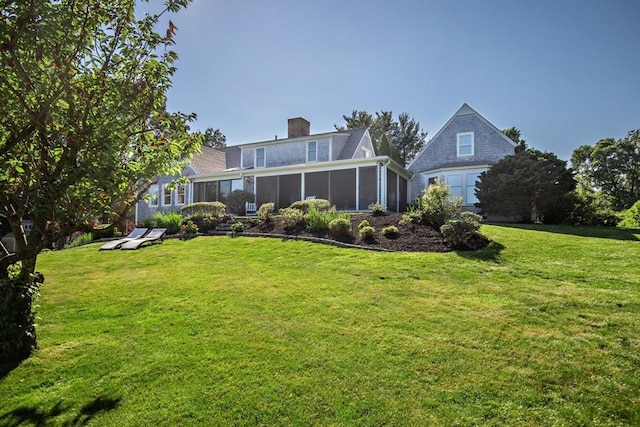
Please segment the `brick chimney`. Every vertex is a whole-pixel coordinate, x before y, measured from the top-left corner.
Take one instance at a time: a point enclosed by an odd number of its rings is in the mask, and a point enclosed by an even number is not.
[[[310,136],[310,122],[301,117],[296,118],[288,119],[288,138],[293,138],[305,136]]]

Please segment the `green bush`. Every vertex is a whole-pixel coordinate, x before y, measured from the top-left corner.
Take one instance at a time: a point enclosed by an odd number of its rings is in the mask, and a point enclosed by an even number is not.
[[[304,215],[302,211],[298,209],[294,208],[283,208],[278,211],[281,216],[281,220],[285,229],[292,229],[304,223]]]
[[[329,224],[332,220],[343,218],[349,220],[349,213],[339,213],[332,209],[328,211],[320,211],[316,209],[314,205],[310,205],[308,213],[305,216],[305,222],[307,230],[311,232],[319,232],[329,230]]]
[[[368,221],[368,220],[364,220],[359,223],[358,228],[360,230],[371,225],[370,224]]]
[[[331,234],[336,237],[348,236],[352,234],[352,228],[350,220],[347,218],[337,218],[330,221],[328,225]]]
[[[93,236],[95,240],[114,237],[115,228],[113,224],[99,224],[94,226],[92,232]]]
[[[83,233],[76,236],[67,246],[66,244],[66,248],[72,248],[77,247],[91,243],[94,239],[92,233]]]
[[[440,231],[445,242],[454,247],[464,247],[469,246],[470,239],[477,233],[481,226],[482,218],[480,215],[470,212],[461,212],[458,220],[450,220],[445,224],[441,226]]]
[[[324,199],[312,199],[306,200],[297,201],[293,203],[288,207],[298,209],[304,212],[304,213],[308,213],[310,207],[313,206],[316,210],[321,211],[329,211],[332,205],[328,200]]]
[[[387,208],[384,204],[377,203],[373,203],[368,205],[368,207],[372,212],[373,216],[381,216],[386,214]]]
[[[631,208],[623,212],[622,217],[622,221],[618,224],[620,227],[633,228],[640,228],[640,199],[633,204]]]
[[[215,229],[220,220],[219,218],[209,214],[197,214],[189,217],[183,221],[183,225],[188,221],[192,221],[198,228],[201,233],[207,233],[211,230]]]
[[[203,215],[210,215],[216,217],[221,217],[226,211],[226,205],[221,202],[216,201],[214,202],[198,202],[183,206],[181,209],[182,214],[188,216],[200,214]]]
[[[172,212],[169,213],[157,212],[154,216],[156,227],[161,228],[166,228],[169,235],[176,234],[179,232],[183,222],[183,217],[180,213]]]
[[[245,206],[245,202],[254,202],[255,198],[254,194],[243,190],[235,190],[227,195],[226,200],[226,205],[228,210],[232,213],[238,215],[246,215]]]
[[[419,224],[423,222],[423,212],[420,207],[420,204],[413,204],[408,206],[407,210],[402,214],[402,218],[399,223],[402,225],[415,224]]]
[[[458,216],[461,210],[463,202],[462,198],[453,196],[450,188],[444,183],[437,182],[428,186],[421,199],[421,206],[423,221],[437,229],[438,229],[448,221]]]
[[[239,221],[232,224],[231,224],[230,228],[232,232],[237,233],[242,232],[244,229],[244,224],[241,222]]]
[[[260,206],[256,213],[257,215],[262,221],[267,222],[271,220],[271,217],[275,207],[274,203],[265,203],[261,205]]]
[[[156,220],[153,218],[146,218],[142,220],[142,225],[146,228],[155,228],[156,226]]]
[[[374,238],[375,229],[371,226],[368,225],[361,227],[359,229],[359,234],[361,239],[366,240],[370,240]]]
[[[198,233],[198,227],[192,220],[188,220],[181,226],[180,233],[180,239],[184,240],[192,238]]]
[[[397,227],[393,226],[387,226],[382,229],[381,232],[382,235],[388,238],[394,238],[399,236],[399,231]]]

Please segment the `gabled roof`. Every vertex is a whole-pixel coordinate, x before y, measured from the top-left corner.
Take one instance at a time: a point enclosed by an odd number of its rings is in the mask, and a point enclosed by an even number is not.
[[[431,144],[438,139],[440,135],[444,132],[455,119],[461,116],[472,115],[477,117],[498,134],[506,141],[514,147],[518,144],[514,142],[500,130],[466,103],[464,103],[458,110],[440,129],[425,145],[421,151],[414,157],[407,167],[408,170],[412,165]]]
[[[354,155],[368,128],[364,128],[352,129],[334,133],[350,133],[349,139],[347,141],[343,149],[337,158],[339,160],[351,159]]]

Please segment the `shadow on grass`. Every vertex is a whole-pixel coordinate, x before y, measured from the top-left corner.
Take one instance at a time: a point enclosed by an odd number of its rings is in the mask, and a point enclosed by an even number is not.
[[[524,230],[531,230],[570,235],[585,237],[603,238],[608,239],[628,241],[640,241],[640,229],[629,229],[612,227],[596,226],[573,226],[530,224],[490,224],[494,226],[523,229]]]
[[[487,246],[479,250],[475,251],[456,251],[456,254],[461,257],[474,260],[485,261],[498,262],[500,257],[501,252],[505,249],[505,246],[500,243],[495,241],[491,241]]]
[[[31,407],[25,406],[17,408],[0,416],[0,425],[4,425],[19,426],[23,425],[40,426],[57,425],[66,426],[74,426],[87,425],[94,417],[103,412],[115,410],[118,406],[121,399],[119,398],[114,399],[102,397],[98,397],[81,408],[79,412],[72,420],[61,423],[55,422],[55,419],[64,413],[73,410],[70,408],[65,408],[61,401],[55,404],[51,409],[45,410],[35,407]]]
[[[14,362],[6,362],[0,363],[0,380],[4,379],[7,376],[16,368],[23,362],[21,361],[16,361]]]

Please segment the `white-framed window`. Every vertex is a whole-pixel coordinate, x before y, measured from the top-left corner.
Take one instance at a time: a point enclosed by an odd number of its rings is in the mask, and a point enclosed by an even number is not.
[[[186,186],[184,185],[179,185],[176,191],[176,204],[179,205],[184,205],[186,202]]]
[[[158,207],[159,199],[159,186],[155,184],[149,187],[148,194],[148,206],[151,207]]]
[[[363,147],[362,150],[363,156],[364,158],[368,158],[372,157],[372,155],[371,151],[366,148]]]
[[[475,155],[474,154],[474,132],[467,132],[465,133],[457,133],[457,157],[471,156]]]
[[[462,174],[451,174],[446,177],[446,184],[450,187],[452,195],[455,197],[463,197],[463,189]]]
[[[162,199],[162,205],[165,206],[170,206],[172,203],[172,191],[170,186],[169,185],[165,185],[163,186]]]
[[[480,173],[470,173],[466,175],[466,191],[465,204],[472,204],[478,202],[478,200],[475,194],[476,183],[479,179]]]
[[[307,162],[317,162],[317,142],[315,141],[311,141],[307,143]]]
[[[258,168],[264,168],[266,163],[265,160],[265,148],[257,148],[255,151],[255,167]]]

